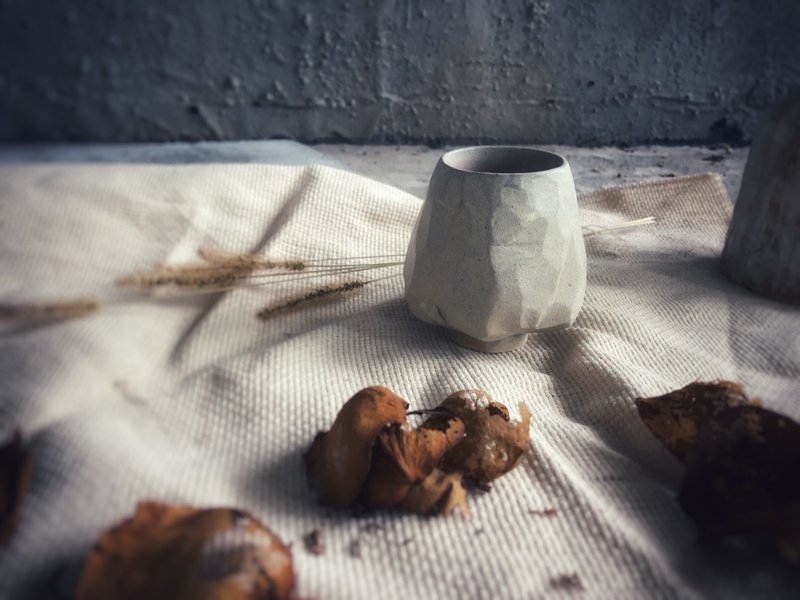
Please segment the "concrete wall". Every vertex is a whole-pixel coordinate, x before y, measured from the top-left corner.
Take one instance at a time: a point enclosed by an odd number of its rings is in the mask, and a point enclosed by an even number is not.
[[[290,137],[308,141],[447,142],[487,141],[533,143],[595,144],[664,141],[741,141],[749,136],[763,109],[800,84],[800,0],[418,0],[0,0],[0,140],[142,141]]]

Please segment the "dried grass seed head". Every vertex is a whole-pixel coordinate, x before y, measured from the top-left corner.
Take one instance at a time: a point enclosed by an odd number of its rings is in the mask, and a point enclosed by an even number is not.
[[[37,302],[0,305],[0,320],[6,320],[22,322],[41,322],[66,320],[90,315],[100,310],[101,302],[94,298],[78,298],[46,302]]]
[[[162,288],[176,288],[184,291],[222,288],[232,286],[249,280],[256,272],[278,270],[293,272],[305,270],[305,263],[298,260],[274,260],[248,253],[229,253],[200,247],[198,253],[204,262],[172,265],[159,265],[150,270],[135,273],[119,278],[116,282],[119,286],[137,289],[150,290]]]
[[[257,317],[262,320],[266,320],[284,312],[306,305],[325,300],[338,299],[343,295],[363,288],[367,283],[360,280],[351,280],[340,284],[318,286],[289,297],[275,301],[262,309],[257,313]]]

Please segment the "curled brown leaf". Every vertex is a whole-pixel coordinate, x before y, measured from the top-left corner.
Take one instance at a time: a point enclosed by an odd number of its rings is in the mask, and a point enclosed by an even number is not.
[[[730,535],[759,536],[771,539],[786,557],[796,561],[800,551],[800,440],[800,424],[785,416],[757,406],[737,406],[717,413],[700,430],[687,459],[685,476],[678,497],[680,505],[699,527],[703,537],[714,538]]]
[[[380,508],[396,506],[402,502],[414,486],[420,484],[431,474],[443,455],[461,441],[464,436],[464,425],[458,418],[450,418],[443,430],[425,429],[407,430],[397,426],[390,427],[379,434],[369,476],[363,489],[362,500],[366,506],[372,508]]]
[[[139,503],[134,515],[101,535],[85,562],[75,596],[76,600],[89,600],[113,598],[120,600],[147,598],[153,600],[251,600],[259,599],[282,600],[290,598],[295,584],[290,550],[276,535],[247,513],[229,508],[202,509],[151,502]]]
[[[310,480],[320,488],[322,503],[342,507],[358,502],[369,508],[399,507],[423,515],[448,514],[457,508],[467,513],[466,492],[462,482],[464,475],[484,486],[516,465],[529,446],[530,413],[522,403],[519,407],[519,417],[512,419],[507,407],[492,400],[488,393],[478,390],[464,390],[451,395],[436,409],[415,412],[432,415],[419,427],[412,430],[407,423],[406,403],[387,389],[375,387],[363,390],[350,399],[341,410],[329,431],[320,433],[305,456],[306,466]]]
[[[636,399],[636,404],[640,417],[651,431],[681,462],[685,462],[700,427],[712,417],[723,410],[736,406],[760,405],[760,401],[751,399],[746,396],[741,385],[728,381],[719,380],[710,382],[694,382],[682,388],[661,396]]]
[[[314,529],[303,536],[303,544],[306,550],[311,554],[318,556],[324,554],[325,550],[325,546],[322,541],[321,537],[321,533],[319,529]]]
[[[462,477],[460,473],[446,473],[438,469],[434,469],[429,476],[419,483],[411,487],[401,506],[406,509],[417,514],[428,516],[441,515],[447,516],[457,509],[464,514],[469,514],[467,502],[467,493],[462,483]]]
[[[519,403],[519,418],[513,420],[506,406],[493,400],[490,394],[481,390],[461,390],[450,395],[421,426],[426,429],[441,429],[451,417],[456,417],[464,423],[465,437],[463,441],[444,455],[439,467],[446,472],[459,472],[479,484],[486,484],[506,473],[516,466],[529,447],[530,412],[524,403]]]
[[[330,506],[341,507],[352,505],[361,493],[372,463],[373,445],[380,432],[387,426],[405,424],[407,403],[401,398],[385,387],[370,387],[362,390],[350,398],[338,414],[329,431],[319,433],[304,458],[307,473],[312,483],[319,489],[321,502]]]
[[[659,397],[637,399],[636,404],[642,420],[667,448],[686,465],[684,477],[678,496],[679,504],[698,526],[701,540],[713,540],[730,536],[765,539],[773,544],[787,561],[800,565],[800,464],[800,425],[788,417],[762,407],[760,401],[748,398],[739,384],[728,381],[698,382]]]

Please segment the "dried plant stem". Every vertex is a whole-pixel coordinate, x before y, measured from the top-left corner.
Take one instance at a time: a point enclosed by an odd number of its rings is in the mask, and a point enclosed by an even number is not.
[[[0,320],[7,320],[27,322],[42,322],[64,320],[85,316],[98,311],[101,307],[101,302],[94,298],[78,298],[59,301],[0,305]]]
[[[229,286],[243,279],[249,274],[245,271],[218,267],[196,266],[197,267],[164,268],[152,271],[136,273],[116,280],[118,286],[140,289],[149,290],[166,287],[202,289],[212,287]]]
[[[116,285],[147,291],[168,291],[168,297],[190,296],[224,292],[243,287],[258,287],[305,279],[345,275],[400,266],[404,263],[395,259],[405,257],[404,253],[325,258],[306,261],[291,259],[276,260],[249,253],[233,253],[200,247],[198,253],[203,262],[191,264],[159,266],[149,271],[138,272],[118,279]],[[0,305],[0,320],[27,321],[55,321],[89,315],[101,309],[101,302],[94,298],[79,298],[60,301]],[[317,300],[337,296],[360,289],[369,283],[402,275],[394,273],[383,277],[366,281],[351,280],[341,284],[321,286],[268,306],[257,313],[260,319],[266,319],[279,312]],[[650,216],[607,227],[592,225],[583,227],[584,238],[656,223],[655,217]],[[124,303],[131,300],[117,300],[106,304]],[[360,262],[381,260],[385,262]]]
[[[251,281],[256,280],[277,278],[282,281],[302,279],[312,277],[330,275],[337,275],[378,269],[403,265],[403,262],[385,262],[383,263],[359,264],[345,264],[327,267],[322,267],[311,270],[307,270],[297,275],[284,273],[259,273],[251,275],[248,279]]]
[[[403,272],[398,272],[400,273],[395,273],[376,278],[370,280],[365,282],[366,283],[373,283],[393,278],[395,278],[403,276]]]
[[[655,223],[657,219],[653,216],[643,218],[608,227],[595,225],[591,225],[583,227],[583,233],[584,237],[590,237],[596,235],[601,235],[607,233],[624,229],[634,228]]]
[[[252,254],[238,254],[222,252],[201,247],[198,252],[205,263],[158,267],[150,271],[139,272],[119,279],[116,283],[120,286],[148,290],[164,288],[191,289],[214,289],[232,286],[246,279],[257,271],[270,270],[279,270],[291,272],[303,271],[307,266],[300,260],[272,260]]]
[[[346,262],[360,260],[383,259],[402,257],[405,257],[405,253],[397,253],[393,254],[370,255],[366,256],[342,257],[333,258],[315,259],[307,263],[309,266],[318,264],[329,263]]]
[[[257,288],[303,280],[351,274],[399,265],[403,263],[388,263],[379,265],[349,266],[333,269],[311,270],[296,274],[282,273],[252,275],[227,285],[207,286],[199,288],[175,288],[162,290],[161,298],[180,298],[207,295],[245,288]],[[400,272],[386,277],[393,277],[401,275]],[[385,278],[371,279],[368,283]]]
[[[360,280],[351,280],[340,284],[323,286],[311,289],[304,292],[299,295],[280,300],[265,307],[257,313],[257,317],[262,320],[266,320],[274,316],[279,313],[313,302],[325,299],[331,299],[340,297],[344,294],[363,288],[368,283]]]
[[[267,270],[280,269],[290,271],[301,271],[305,269],[307,265],[304,261],[291,259],[277,260],[272,260],[255,254],[245,253],[231,253],[202,247],[198,249],[198,255],[210,265],[223,268],[238,269],[253,271],[254,270]]]

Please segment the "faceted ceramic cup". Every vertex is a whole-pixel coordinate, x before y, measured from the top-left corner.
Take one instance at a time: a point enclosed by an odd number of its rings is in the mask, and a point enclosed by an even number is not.
[[[462,346],[485,352],[503,352],[523,346],[529,334],[571,326],[581,308],[586,285],[586,256],[573,180],[568,162],[561,156],[532,148],[488,146],[463,148],[443,154],[434,170],[427,194],[410,241],[404,268],[406,303],[420,320],[447,328],[451,339]]]

